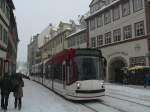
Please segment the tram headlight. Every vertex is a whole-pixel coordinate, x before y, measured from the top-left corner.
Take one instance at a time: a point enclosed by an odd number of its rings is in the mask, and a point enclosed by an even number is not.
[[[104,85],[103,81],[102,83],[101,81],[100,85]]]
[[[101,82],[100,84],[101,88],[104,88],[104,82]]]
[[[78,90],[79,88],[80,90],[81,84],[77,82],[76,85]]]

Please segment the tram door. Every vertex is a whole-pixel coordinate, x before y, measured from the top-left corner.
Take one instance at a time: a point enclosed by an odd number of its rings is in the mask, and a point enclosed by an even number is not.
[[[63,64],[62,67],[62,74],[63,86],[64,90],[66,87],[66,64]]]

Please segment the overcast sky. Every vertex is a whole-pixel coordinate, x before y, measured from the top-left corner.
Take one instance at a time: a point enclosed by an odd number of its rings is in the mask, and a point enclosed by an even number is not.
[[[70,19],[77,21],[78,17],[78,15],[81,15],[85,13],[89,10],[89,5],[92,0],[13,0],[15,7],[15,13],[18,29],[19,38],[20,40],[18,48],[18,61],[26,61],[27,59],[27,44],[29,44],[30,38],[31,36],[41,32],[41,31],[51,23],[54,25],[56,25],[61,21],[69,22]]]

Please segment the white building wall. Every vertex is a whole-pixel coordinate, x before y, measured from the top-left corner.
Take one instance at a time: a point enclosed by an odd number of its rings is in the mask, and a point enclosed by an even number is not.
[[[45,43],[45,38],[47,38],[51,39],[50,31],[52,27],[50,26],[48,26],[39,34],[38,39],[38,46],[39,48],[43,46]]]
[[[97,37],[99,35],[103,35],[104,37],[104,34],[111,31],[112,35],[113,34],[113,30],[115,30],[119,28],[121,28],[121,33],[122,37],[121,35],[122,39],[120,40],[123,40],[123,27],[127,26],[128,25],[132,25],[132,35],[133,39],[135,37],[134,24],[136,23],[144,20],[145,31],[145,35],[147,35],[146,24],[145,20],[146,20],[145,15],[145,11],[144,7],[143,10],[136,12],[133,13],[132,1],[130,0],[131,4],[130,2],[130,15],[123,17],[122,16],[122,9],[120,4],[120,19],[119,19],[115,21],[112,20],[112,9],[111,12],[111,23],[110,23],[106,25],[101,26],[103,27],[97,28],[96,29],[91,31],[89,27],[89,38],[94,37]],[[89,41],[91,47],[91,40],[89,39],[90,43]],[[103,38],[103,42],[104,44],[104,40]],[[103,17],[104,19],[104,14]],[[90,25],[90,20],[89,23]]]
[[[91,47],[91,38],[96,37],[99,35],[103,35],[103,43],[104,47],[100,48],[102,51],[103,56],[105,57],[107,61],[106,80],[109,80],[110,74],[111,76],[111,71],[109,70],[110,64],[114,59],[121,58],[126,63],[126,67],[130,65],[129,60],[131,57],[136,57],[145,56],[146,60],[146,65],[148,65],[148,56],[147,58],[148,50],[148,44],[147,39],[146,37],[142,39],[136,39],[137,38],[143,38],[141,37],[135,37],[135,23],[137,23],[141,21],[144,21],[144,25],[145,35],[143,36],[147,36],[146,18],[144,2],[144,0],[143,1],[143,6],[144,8],[142,10],[135,12],[133,12],[133,2],[134,1],[130,0],[130,15],[123,17],[122,14],[122,9],[121,5],[119,5],[120,11],[120,19],[113,21],[112,10],[110,7],[111,13],[111,23],[110,23],[106,25],[104,23],[104,13],[102,13],[103,17],[103,26],[98,28],[97,27],[93,30],[90,30],[90,21],[92,18],[96,18],[98,16],[93,17],[88,21],[89,27],[89,47]],[[134,41],[128,41],[123,39],[123,27],[128,26],[128,25],[132,25],[132,38],[128,40],[130,40],[135,39]],[[114,43],[113,40],[113,31],[119,28],[120,28],[121,30],[121,41],[118,41],[122,43],[115,44]],[[107,32],[111,32],[111,41],[112,41],[110,45],[106,46],[105,45],[105,33],[109,33]],[[97,45],[97,40],[96,42],[96,47]],[[111,44],[114,44],[113,46]],[[125,41],[124,43],[122,42]],[[116,41],[115,43],[117,43]],[[95,20],[96,22],[96,19]]]
[[[109,66],[111,62],[112,61],[117,58],[122,58],[126,60],[124,60],[126,63],[128,67],[129,65],[129,59],[130,57],[134,57],[145,56],[147,60],[148,57],[146,55],[148,52],[147,43],[147,39],[142,39],[144,40],[133,41],[135,42],[129,42],[113,46],[112,46],[105,48],[101,48],[103,55],[106,58],[107,62],[107,74],[109,74]],[[139,47],[139,49],[136,49],[137,44]],[[109,77],[109,75],[107,75],[107,80]],[[148,64],[148,60],[146,64],[147,66]]]

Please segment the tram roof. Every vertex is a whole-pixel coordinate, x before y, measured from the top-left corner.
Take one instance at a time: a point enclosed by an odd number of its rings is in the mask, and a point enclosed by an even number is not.
[[[71,59],[77,55],[89,55],[87,56],[92,55],[101,56],[101,51],[97,49],[84,48],[80,49],[76,49],[70,48],[72,49],[66,49],[63,51],[59,53],[58,53],[50,58],[47,62],[46,60],[46,63],[61,63],[65,60],[67,60]],[[92,51],[94,52],[91,52]]]
[[[66,49],[63,51],[55,55],[50,59],[48,59],[50,60],[46,62],[48,63],[52,63],[52,62],[56,63],[60,63],[65,60],[68,60],[74,57],[75,55],[75,49],[71,49],[73,48],[69,49]]]

